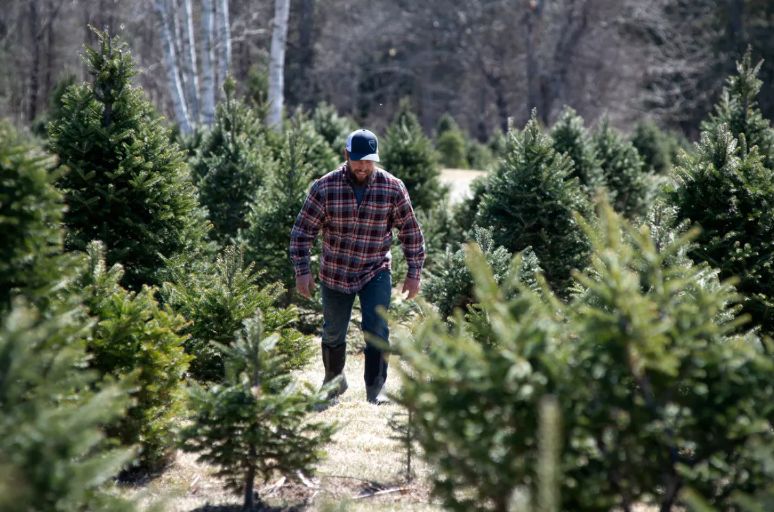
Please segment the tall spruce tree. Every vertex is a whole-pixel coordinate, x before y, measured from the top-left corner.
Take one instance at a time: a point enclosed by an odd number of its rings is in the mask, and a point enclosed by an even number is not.
[[[601,167],[604,181],[609,193],[611,202],[616,210],[629,218],[634,218],[643,215],[647,207],[650,191],[643,162],[635,147],[619,133],[605,120],[592,136],[593,146]]]
[[[101,489],[133,458],[132,450],[109,448],[101,426],[122,416],[129,403],[127,383],[111,384],[93,392],[99,381],[98,373],[84,370],[88,359],[85,344],[90,328],[81,311],[74,309],[52,310],[44,316],[19,301],[8,314],[0,314],[0,452],[0,511],[63,512],[86,510],[129,511],[132,507]]]
[[[123,273],[120,265],[106,267],[103,244],[93,241],[87,248],[89,260],[87,269],[73,293],[80,293],[88,314],[95,318],[96,324],[87,346],[92,357],[89,363],[91,368],[110,378],[132,378],[135,388],[131,395],[134,401],[126,416],[107,426],[107,432],[125,446],[138,445],[141,451],[134,467],[141,471],[155,471],[161,469],[171,458],[175,442],[174,426],[181,412],[182,385],[189,358],[184,352],[185,336],[181,333],[187,321],[167,307],[160,307],[155,298],[156,289],[144,286],[140,292],[128,291],[119,285]]]
[[[261,117],[235,96],[235,83],[230,77],[224,85],[225,100],[218,104],[213,127],[205,136],[198,149],[192,165],[193,176],[199,190],[202,205],[206,207],[213,226],[210,236],[222,244],[233,242],[239,230],[246,227],[246,217],[250,202],[275,164],[267,138],[271,137],[262,123]]]
[[[416,115],[412,112],[409,101],[402,101],[399,110],[391,124],[387,129],[381,145],[380,153],[382,166],[389,172],[404,182],[409,193],[413,207],[418,210],[429,211],[446,195],[447,191],[440,181],[440,173],[436,154],[431,141],[424,133]]]
[[[50,146],[69,170],[60,181],[68,207],[64,220],[68,229],[66,247],[83,251],[91,240],[99,239],[106,244],[108,264],[121,263],[126,271],[123,282],[130,289],[139,290],[142,284],[159,284],[163,258],[181,254],[189,257],[200,252],[207,225],[188,172],[183,153],[177,146],[169,143],[169,131],[140,89],[131,85],[135,65],[124,43],[98,31],[99,49],[87,48],[86,58],[93,80],[92,84],[71,86],[63,96],[61,110],[50,126]]]
[[[260,315],[245,321],[244,329],[230,347],[220,346],[227,358],[226,382],[207,389],[195,385],[191,393],[192,416],[190,424],[183,429],[184,450],[199,454],[200,460],[217,466],[217,475],[224,478],[228,490],[244,495],[244,509],[251,512],[254,507],[254,483],[257,476],[264,479],[277,474],[310,473],[322,456],[322,448],[331,438],[334,428],[321,422],[309,421],[308,416],[315,407],[323,403],[323,396],[296,387],[288,371],[287,360],[275,350],[279,335],[265,336]]]
[[[62,255],[62,242],[63,234],[60,225],[64,210],[62,194],[53,186],[56,176],[53,159],[31,143],[23,140],[8,123],[0,122],[0,313],[9,309],[13,295],[22,295],[42,307],[60,287],[63,277],[63,268],[68,266],[69,256]]]
[[[494,242],[515,254],[531,246],[539,260],[549,283],[562,295],[570,284],[571,270],[586,267],[589,244],[574,218],[574,212],[585,214],[590,213],[590,205],[577,180],[567,179],[572,169],[572,164],[568,156],[554,151],[550,137],[543,133],[534,114],[522,132],[509,133],[508,148],[499,167],[489,178],[482,196],[476,220],[478,226],[491,228]]]
[[[595,148],[585,127],[583,119],[570,107],[565,107],[560,117],[551,130],[551,136],[553,140],[553,147],[559,154],[567,154],[572,161],[573,167],[567,179],[577,177],[591,199],[598,187],[605,185],[599,160],[597,158]]]

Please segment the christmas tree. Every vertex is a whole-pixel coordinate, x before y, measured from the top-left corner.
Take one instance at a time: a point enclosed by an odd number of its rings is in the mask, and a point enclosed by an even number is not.
[[[221,346],[227,359],[226,382],[207,389],[195,386],[191,394],[192,416],[190,425],[183,429],[184,450],[197,453],[201,461],[218,466],[217,475],[224,479],[229,489],[244,496],[244,509],[252,512],[254,505],[254,483],[256,478],[266,479],[277,473],[291,475],[297,472],[310,473],[322,456],[321,448],[331,439],[334,427],[307,419],[313,408],[323,403],[323,395],[298,389],[288,372],[287,360],[275,350],[279,335],[265,336],[260,315],[244,322],[244,330],[230,347]]]
[[[131,85],[135,65],[124,43],[98,31],[99,49],[86,49],[86,58],[93,80],[92,84],[71,86],[63,97],[61,110],[50,126],[50,146],[69,170],[60,181],[68,208],[64,220],[68,229],[66,247],[83,251],[91,240],[100,240],[106,245],[108,266],[120,262],[126,271],[122,283],[132,290],[139,290],[142,284],[159,284],[163,258],[180,254],[190,258],[200,252],[207,225],[185,163],[184,155],[178,147],[169,143],[169,132],[140,89]]]
[[[601,167],[594,148],[586,129],[583,120],[573,109],[566,107],[551,131],[551,136],[553,140],[553,147],[559,154],[567,154],[573,163],[573,167],[568,177],[569,179],[577,177],[589,197],[593,198],[598,188],[604,185]]]

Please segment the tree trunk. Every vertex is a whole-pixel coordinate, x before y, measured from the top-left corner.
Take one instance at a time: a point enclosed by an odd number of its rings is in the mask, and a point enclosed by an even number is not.
[[[269,109],[267,116],[267,124],[278,130],[281,123],[284,98],[283,94],[284,84],[284,63],[286,46],[290,0],[275,0],[275,14],[272,29],[272,39],[270,52],[269,75],[269,89],[268,93]]]
[[[40,77],[40,17],[38,0],[31,0],[28,5],[29,11],[29,24],[32,47],[32,61],[30,67],[29,95],[28,116],[28,121],[31,122],[37,117],[38,97]]]
[[[314,67],[314,40],[315,18],[315,0],[301,0],[300,5],[297,28],[298,32],[298,56],[297,60],[298,64],[297,75],[294,81],[297,85],[292,88],[300,93],[296,103],[302,103],[311,108],[314,108],[313,100],[315,93],[313,86],[313,81],[309,79],[309,73]]]
[[[213,62],[214,27],[213,12],[213,5],[212,0],[202,0],[202,99],[202,121],[204,125],[210,126],[214,123],[215,115],[215,80]]]
[[[198,72],[197,67],[195,38],[193,20],[193,13],[191,0],[181,0],[182,16],[181,24],[182,28],[182,38],[181,36],[183,51],[182,66],[184,77],[184,81],[191,120],[194,124],[198,124],[200,121]]]
[[[167,74],[168,86],[176,120],[180,127],[182,133],[189,134],[192,132],[192,128],[185,100],[178,67],[178,61],[175,48],[169,15],[169,4],[164,0],[154,0],[154,7],[159,16],[161,29],[163,53],[164,61]]]
[[[527,100],[527,111],[531,116],[531,111],[540,106],[540,67],[537,53],[539,28],[538,25],[542,14],[543,4],[543,0],[527,0],[527,10],[525,18],[526,52]]]
[[[217,6],[216,14],[217,18],[216,28],[218,41],[217,48],[218,78],[219,85],[218,90],[221,89],[229,73],[232,55],[230,27],[229,12],[229,0],[219,0]]]

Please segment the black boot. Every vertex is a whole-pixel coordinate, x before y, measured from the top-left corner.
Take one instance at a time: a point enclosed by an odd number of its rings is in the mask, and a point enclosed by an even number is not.
[[[348,387],[345,376],[343,372],[346,359],[346,343],[335,347],[330,347],[322,344],[322,355],[325,371],[323,387],[338,377],[340,377],[337,386],[335,383],[328,393],[327,398],[330,400],[339,396],[345,392]]]
[[[378,349],[371,344],[367,344],[365,351],[365,378],[367,401],[374,404],[380,405],[389,403],[389,399],[384,390],[384,386],[386,381],[388,365],[384,352]]]

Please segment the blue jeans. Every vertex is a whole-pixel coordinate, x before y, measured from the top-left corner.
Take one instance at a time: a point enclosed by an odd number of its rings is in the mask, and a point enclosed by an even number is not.
[[[389,309],[392,283],[390,271],[384,270],[373,277],[359,292],[348,294],[331,289],[321,284],[323,315],[322,344],[331,348],[339,347],[345,343],[353,304],[356,295],[360,297],[362,316],[361,326],[366,341],[364,378],[367,386],[371,386],[378,382],[383,383],[387,376],[387,362],[380,347],[371,342],[376,337],[384,343],[388,343],[389,333],[388,323],[376,309]]]

